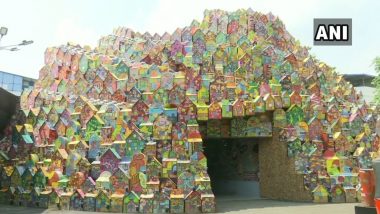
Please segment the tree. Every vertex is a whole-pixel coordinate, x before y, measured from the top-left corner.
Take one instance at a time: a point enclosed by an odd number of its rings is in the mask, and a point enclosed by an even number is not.
[[[374,67],[375,65],[375,70],[377,74],[377,75],[374,79],[372,83],[373,83],[376,88],[375,98],[375,102],[376,104],[380,104],[380,57],[376,57],[373,62]]]

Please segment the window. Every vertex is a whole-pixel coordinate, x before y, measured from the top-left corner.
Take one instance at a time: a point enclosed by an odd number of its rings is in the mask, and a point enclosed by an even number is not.
[[[20,84],[13,84],[13,86],[12,90],[15,91],[22,91],[22,85]]]
[[[14,76],[13,83],[16,84],[20,84],[21,86],[23,79],[23,78],[19,76]]]
[[[3,83],[8,84],[13,84],[13,75],[9,74],[4,74],[3,77]]]

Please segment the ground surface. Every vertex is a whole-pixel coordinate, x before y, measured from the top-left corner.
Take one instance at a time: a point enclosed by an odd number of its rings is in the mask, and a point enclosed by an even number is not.
[[[339,204],[316,204],[310,203],[288,202],[268,200],[232,199],[226,198],[222,198],[217,201],[219,213],[241,213],[264,214],[354,214],[354,209],[355,203]],[[46,210],[34,208],[17,207],[13,206],[4,205],[0,205],[0,214],[25,214],[23,213],[32,214],[59,214],[63,213],[68,214],[88,214],[92,212],[72,211]]]

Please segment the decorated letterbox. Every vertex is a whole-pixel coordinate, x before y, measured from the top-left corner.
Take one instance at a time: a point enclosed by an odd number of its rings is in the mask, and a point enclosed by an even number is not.
[[[342,172],[341,165],[342,159],[336,156],[332,156],[334,157],[327,158],[326,161],[326,165],[327,171],[330,176],[337,175],[338,175]]]
[[[145,137],[139,132],[135,130],[133,130],[126,139],[127,144],[126,149],[126,155],[129,160],[130,160],[133,158],[134,154],[136,154],[143,151],[144,147],[145,147],[146,141]]]
[[[190,160],[188,160],[178,159],[177,162],[177,174],[179,175],[184,172],[188,170],[190,167]]]
[[[195,186],[197,187],[196,190],[203,194],[204,193],[212,193],[211,182],[211,180],[209,176],[204,174],[203,175],[199,175],[195,176]]]
[[[336,203],[344,203],[346,198],[344,188],[340,185],[336,185],[332,187],[331,192],[331,202]]]
[[[201,204],[202,212],[205,213],[212,213],[216,212],[216,208],[215,197],[213,194],[201,194]]]
[[[235,100],[232,105],[233,105],[233,116],[237,117],[241,117],[245,116],[245,108],[244,101],[241,99],[237,99],[239,100]]]
[[[289,95],[288,91],[284,91],[284,93],[283,91],[281,95],[283,107],[285,108],[289,108],[291,105],[290,95]]]
[[[154,194],[152,193],[148,194],[141,194],[140,199],[140,203],[139,212],[146,213],[153,213],[153,210]]]
[[[83,205],[83,210],[86,211],[95,212],[96,210],[96,201],[97,195],[98,194],[89,192],[87,193],[86,193],[84,198]]]
[[[196,105],[193,102],[193,101],[186,97],[184,101],[182,102],[180,106],[178,106],[178,120],[181,121],[187,121],[192,119],[196,119],[197,113]]]
[[[208,118],[211,119],[222,119],[222,107],[220,103],[218,102],[214,102],[210,104],[209,109],[209,114]]]
[[[186,95],[185,90],[176,85],[168,92],[168,99],[169,104],[176,106],[179,106],[185,99]]]
[[[170,178],[162,178],[161,176],[160,181],[160,187],[161,191],[168,194],[168,195],[170,194],[172,190],[176,188],[176,183]]]
[[[162,161],[162,172],[161,176],[164,178],[168,178],[171,177],[176,176],[176,167],[177,159],[175,158],[164,158]]]
[[[198,92],[198,102],[201,102],[208,103],[210,99],[209,97],[210,95],[208,88],[202,86]]]
[[[253,100],[248,100],[244,101],[244,103],[245,115],[250,116],[254,115],[255,113],[255,108]]]
[[[172,122],[164,115],[159,115],[155,120],[153,124],[153,138],[157,140],[169,140],[171,137],[172,126]]]
[[[349,150],[349,146],[350,142],[348,142],[347,138],[341,132],[337,132],[333,134],[333,140],[336,153],[340,155],[344,155],[344,152],[347,150]]]
[[[137,213],[139,210],[140,197],[133,191],[126,193],[126,194],[123,201],[123,212],[126,213]]]
[[[195,187],[195,179],[193,174],[189,171],[186,171],[179,174],[177,182],[177,188],[184,192],[186,194],[190,193]]]
[[[93,179],[93,178],[89,176],[89,178],[88,176],[83,184],[82,190],[87,193],[87,192],[91,192],[91,191],[95,190],[96,184],[96,183]]]
[[[119,167],[112,175],[110,178],[111,188],[112,192],[119,194],[124,194],[126,189],[129,189],[129,176],[128,172],[123,169]]]
[[[124,140],[119,140],[121,141],[117,140],[119,141],[114,141],[111,146],[111,148],[115,150],[119,155],[120,157],[124,157],[126,153],[126,141]]]
[[[154,157],[156,156],[157,146],[157,142],[151,141],[149,141],[145,146],[144,150],[144,154],[149,158],[150,157]]]
[[[83,210],[84,204],[85,193],[80,189],[76,189],[74,193],[73,193],[71,197],[71,201],[70,210],[74,210],[81,211]]]
[[[176,122],[172,129],[172,140],[184,140],[187,136],[187,126],[185,122]]]
[[[92,162],[91,165],[91,171],[90,175],[93,179],[97,179],[101,173],[100,165],[100,161],[96,160]]]
[[[50,195],[54,192],[50,189],[48,190],[47,190],[40,192],[40,196],[39,205],[40,208],[46,208],[44,209],[56,207],[57,206],[55,202],[55,201],[51,203],[50,200]]]
[[[209,117],[209,106],[204,103],[198,103],[197,106],[197,119],[200,120],[207,121]]]
[[[185,74],[182,72],[176,72],[174,78],[173,82],[174,84],[175,85],[176,85],[183,89],[185,88]]]
[[[58,207],[59,209],[61,202],[60,204],[62,191],[58,189],[53,189],[49,195],[49,208],[52,207],[56,208]]]
[[[313,195],[313,202],[316,203],[328,203],[329,193],[326,188],[322,185],[319,185],[312,191]]]
[[[145,122],[147,123],[141,123],[139,126],[141,133],[145,135],[147,137],[148,137],[152,136],[153,132],[153,123],[149,122]]]
[[[270,94],[266,94],[263,99],[263,100],[265,103],[265,108],[267,111],[271,111],[275,109],[275,104],[273,96]]]
[[[198,98],[198,94],[193,90],[195,89],[190,89],[190,92],[189,89],[186,93],[186,97],[195,103],[199,100],[196,99]]]
[[[149,106],[144,102],[142,100],[139,100],[133,105],[132,110],[132,121],[136,123],[137,124],[139,124],[147,121],[148,117],[149,110]]]
[[[159,178],[162,172],[162,165],[154,156],[152,157],[148,157],[147,170],[148,179],[149,181],[154,178]]]
[[[232,118],[233,114],[233,107],[232,103],[228,100],[222,100],[221,104],[222,106],[222,118]]]
[[[178,189],[173,189],[170,195],[170,213],[184,213],[185,209],[184,204],[184,195],[182,191]]]
[[[40,207],[41,197],[41,189],[39,187],[36,187],[32,188],[32,189],[30,193],[31,201],[29,204],[29,206],[34,207]]]
[[[22,176],[25,170],[26,169],[22,166],[16,166],[12,173],[10,177],[11,177],[11,182],[10,186],[12,187],[16,187],[20,186],[21,188],[22,184]]]
[[[282,99],[280,95],[272,95],[273,97],[274,103],[274,107],[277,109],[279,109],[283,108],[283,104]]]
[[[31,193],[33,192],[30,190],[23,190],[22,195],[21,201],[21,205],[25,207],[33,207],[34,205],[32,195]]]
[[[349,187],[344,187],[345,202],[348,203],[356,203],[357,201],[357,192],[355,188],[353,187],[347,186]]]
[[[146,167],[147,159],[145,155],[141,153],[139,153],[134,155],[132,160],[130,164],[129,174],[130,178],[129,187],[130,185],[130,190],[135,191],[133,192],[139,193],[143,192],[146,188],[146,184],[147,178],[145,173],[144,172],[146,171]]]
[[[142,99],[147,105],[151,105],[154,101],[154,94],[151,92],[143,92],[142,95]]]
[[[70,210],[70,207],[71,197],[73,194],[73,192],[62,192],[60,196],[60,208],[63,210]]]
[[[22,181],[22,188],[23,186],[24,190],[28,190],[31,191],[33,187],[33,181],[34,171],[32,169],[28,168],[24,171],[24,172],[21,177]]]
[[[40,167],[34,175],[33,178],[33,185],[36,187],[38,187],[42,189],[45,188],[46,184],[46,180],[47,180],[44,173],[43,172],[41,168]]]
[[[257,96],[254,100],[255,112],[259,113],[264,112],[265,112],[265,103],[262,97],[261,96]]]
[[[161,82],[160,84],[161,88],[166,89],[164,90],[169,90],[173,88],[174,74],[173,72],[163,72],[161,76]]]
[[[159,177],[152,177],[147,183],[147,188],[148,192],[155,193],[159,192],[160,190],[160,182],[158,178]]]
[[[188,213],[200,213],[202,212],[201,193],[197,191],[192,191],[186,195],[185,200],[185,212]]]
[[[304,112],[303,112],[302,108],[297,105],[293,105],[287,110],[286,115],[287,121],[288,123],[293,125],[299,123],[297,122],[303,121],[304,116]]]
[[[81,155],[74,151],[75,152],[72,152],[68,155],[65,168],[66,170],[65,172],[67,176],[70,176],[76,172],[79,168],[78,164],[81,159]]]
[[[351,133],[353,136],[357,135],[361,132],[363,125],[363,120],[359,114],[357,113],[355,113],[350,116],[349,121],[351,132]]]
[[[112,194],[110,198],[111,198],[110,210],[109,210],[110,212],[121,213],[123,212],[123,206],[124,194],[122,193],[116,193]]]
[[[273,121],[274,127],[279,128],[284,128],[286,125],[286,114],[284,110],[282,109],[276,109],[273,114]]]
[[[154,194],[153,207],[153,212],[156,213],[169,213],[170,211],[170,198],[168,194],[164,192],[161,192]]]
[[[103,171],[108,171],[112,173],[116,172],[118,168],[118,165],[121,159],[120,155],[117,153],[115,149],[111,148],[110,147],[100,158],[100,169],[103,173]]]
[[[110,178],[112,174],[108,171],[103,171],[105,172],[102,172],[99,176],[96,181],[96,188],[99,189],[105,190],[109,190],[111,189],[111,185]]]
[[[199,126],[196,121],[191,121],[193,122],[188,122],[187,125],[187,139],[201,138],[201,135],[199,130]]]
[[[97,196],[96,197],[96,212],[108,212],[110,210],[111,200],[108,192],[104,191],[105,190],[100,190]]]
[[[70,176],[69,185],[71,187],[76,189],[80,189],[84,183],[86,179],[86,175],[82,172],[76,172]],[[85,171],[87,170],[82,170]]]

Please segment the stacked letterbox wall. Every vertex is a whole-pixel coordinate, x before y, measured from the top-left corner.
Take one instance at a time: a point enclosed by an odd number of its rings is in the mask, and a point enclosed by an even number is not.
[[[355,89],[330,67],[309,54],[307,47],[300,46],[297,40],[290,35],[279,18],[271,14],[262,14],[249,9],[230,12],[218,10],[206,11],[202,22],[193,21],[189,26],[175,30],[172,34],[142,34],[123,27],[117,28],[113,34],[100,38],[98,47],[93,49],[71,44],[48,48],[45,53],[45,63],[33,90],[23,92],[17,119],[6,131],[7,138],[0,143],[1,181],[2,195],[31,191],[38,193],[42,190],[52,189],[65,204],[62,208],[70,206],[69,197],[75,197],[76,209],[84,202],[86,209],[103,211],[120,210],[184,210],[187,203],[198,203],[203,211],[213,211],[215,207],[207,167],[207,161],[202,149],[202,136],[223,137],[276,138],[264,151],[276,150],[274,142],[286,150],[278,155],[289,158],[298,182],[289,186],[273,185],[271,193],[264,189],[264,195],[274,198],[287,198],[286,194],[280,197],[274,195],[283,188],[292,189],[296,185],[313,196],[316,202],[323,201],[326,197],[333,202],[342,197],[343,189],[358,187],[357,173],[359,168],[368,168],[373,157],[377,155],[379,140],[374,133],[376,110],[365,103]],[[112,203],[112,198],[120,198],[120,194],[125,194],[125,199]],[[202,131],[197,123],[202,121],[207,124]],[[39,178],[27,180],[45,174],[46,182]],[[96,203],[88,203],[92,197],[96,197]],[[87,190],[76,194],[75,189]],[[278,172],[266,174],[280,176]],[[170,199],[170,209],[165,207]],[[268,183],[263,188],[271,188]]]

